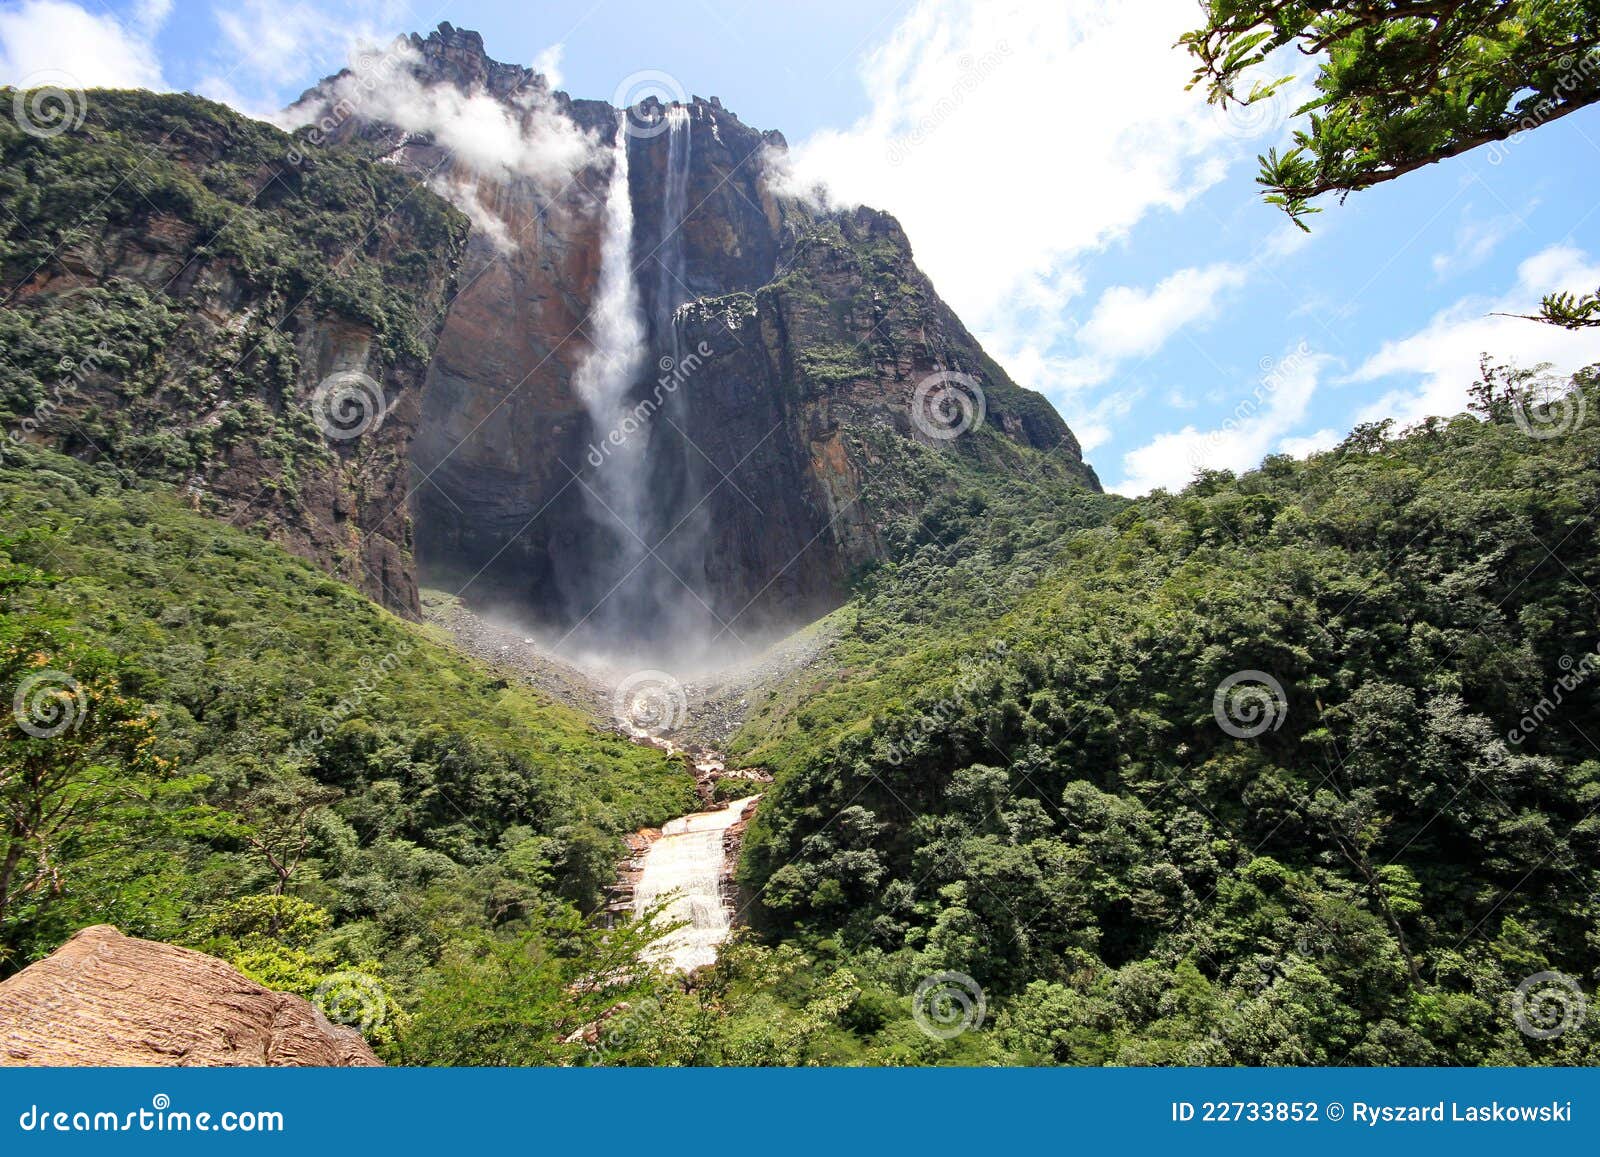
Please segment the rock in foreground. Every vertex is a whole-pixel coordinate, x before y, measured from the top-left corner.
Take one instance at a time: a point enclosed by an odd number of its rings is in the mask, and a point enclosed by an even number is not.
[[[305,999],[263,988],[221,960],[189,949],[128,937],[111,926],[94,926],[81,931],[54,953],[0,984],[0,1065],[61,1066],[371,1066],[382,1064],[357,1031],[331,1023]]]

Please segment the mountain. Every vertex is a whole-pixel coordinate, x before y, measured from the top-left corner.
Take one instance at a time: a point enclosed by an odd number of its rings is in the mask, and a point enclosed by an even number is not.
[[[828,209],[785,190],[782,135],[749,129],[715,99],[622,109],[552,91],[537,73],[490,60],[478,35],[445,25],[310,90],[289,114],[304,123],[294,137],[193,97],[96,92],[81,131],[41,138],[5,124],[2,196],[13,221],[0,267],[10,288],[0,319],[11,349],[0,390],[16,436],[184,486],[198,507],[253,526],[407,616],[418,614],[418,568],[553,629],[586,625],[602,642],[721,637],[792,627],[842,603],[858,570],[890,555],[884,523],[923,506],[932,490],[1026,474],[1062,488],[1099,487],[1068,428],[1043,398],[1014,384],[937,296],[894,219],[869,209]],[[982,410],[959,438],[925,420],[941,406]]]
[[[468,222],[396,171],[332,150],[303,149],[282,132],[195,97],[134,92],[94,92],[81,129],[48,137],[27,133],[12,117],[0,120],[0,201],[7,213],[0,269],[7,291],[0,313],[0,399],[8,441],[49,445],[75,457],[106,464],[128,480],[149,477],[180,485],[196,508],[250,526],[404,614],[419,611],[406,480],[429,360]]]
[[[81,124],[40,136],[0,97],[0,426],[0,683],[13,704],[0,728],[0,973],[11,975],[96,924],[225,960],[273,1016],[302,997],[349,1015],[384,1062],[455,1064],[1594,1064],[1600,1040],[1584,991],[1600,971],[1600,772],[1594,615],[1600,392],[1593,369],[1562,390],[1486,360],[1470,412],[1397,430],[1364,425],[1331,451],[1132,500],[1102,493],[1060,417],[991,362],[919,271],[893,218],[795,191],[780,136],[745,127],[717,100],[574,101],[528,70],[491,61],[477,36],[444,26],[374,54],[305,95],[292,134],[189,96],[90,92]],[[620,861],[688,812],[761,785],[737,869],[739,931],[691,976],[654,970],[650,921],[616,922]],[[664,678],[676,743],[637,741],[614,725],[612,687],[578,689],[534,626],[633,668],[703,658],[804,622],[781,646],[685,685]]]
[[[490,60],[478,35],[445,25],[308,91],[293,111],[332,145],[357,147],[426,181],[477,221],[425,385],[413,462],[428,482],[416,491],[419,559],[426,570],[468,577],[555,626],[581,619],[620,577],[612,633],[635,639],[657,621],[686,615],[695,632],[798,624],[842,602],[853,571],[888,554],[880,529],[890,515],[924,503],[898,463],[913,455],[974,473],[1036,472],[1097,489],[1069,430],[1042,397],[1018,387],[982,350],[916,267],[906,236],[892,217],[866,209],[829,211],[782,191],[782,135],[748,128],[714,98],[665,107],[652,99],[629,112],[550,90],[540,75]],[[632,226],[624,247],[645,356],[618,391],[647,443],[636,463],[613,451],[578,382],[603,335],[595,312],[606,270],[605,234],[612,217],[611,177],[624,164]],[[917,384],[940,370],[971,375],[987,406],[983,424],[969,436],[943,441],[920,432],[910,418]],[[465,138],[463,101],[492,99],[531,155],[511,162]],[[627,468],[643,474],[641,510],[594,507],[621,492],[605,476]],[[480,104],[469,113],[475,126],[494,115]]]

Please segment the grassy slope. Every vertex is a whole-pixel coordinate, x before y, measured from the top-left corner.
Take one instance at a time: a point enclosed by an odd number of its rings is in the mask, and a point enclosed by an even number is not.
[[[47,452],[19,451],[0,470],[0,535],[25,537],[8,548],[13,562],[34,565],[59,577],[52,590],[14,595],[4,613],[22,619],[51,608],[64,612],[83,636],[122,657],[124,691],[158,711],[160,750],[182,770],[209,776],[208,800],[230,810],[262,784],[301,773],[339,789],[344,797],[314,825],[314,842],[295,889],[361,929],[378,956],[395,949],[393,937],[424,923],[418,909],[441,881],[477,896],[468,876],[499,871],[532,835],[545,840],[535,875],[546,889],[592,904],[623,830],[660,822],[693,806],[690,778],[658,753],[596,729],[582,716],[503,680],[314,568],[247,533],[193,512],[165,488],[124,490],[105,472]],[[73,926],[106,919],[143,934],[177,939],[207,907],[264,889],[263,868],[236,839],[188,845],[184,875],[171,881],[182,902],[120,908],[117,888],[78,889],[69,865],[67,894],[45,921],[9,939],[25,956],[49,949]]]

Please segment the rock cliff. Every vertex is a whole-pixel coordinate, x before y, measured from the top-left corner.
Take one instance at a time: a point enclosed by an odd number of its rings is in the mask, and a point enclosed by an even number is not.
[[[109,926],[86,927],[53,954],[0,983],[0,1066],[375,1066],[381,1063],[356,1030],[331,1023],[303,998],[262,988],[219,959],[182,948],[128,937]]]
[[[556,92],[532,70],[491,60],[479,36],[442,24],[319,84],[290,111],[302,125],[292,136],[195,97],[96,91],[81,127],[44,137],[0,116],[3,185],[0,411],[7,433],[115,465],[130,484],[149,476],[182,486],[196,506],[255,527],[405,615],[418,614],[418,571],[562,635],[581,627],[617,647],[680,636],[746,639],[795,625],[839,604],[859,569],[894,555],[888,525],[919,518],[931,498],[1018,477],[1098,488],[1072,434],[1044,398],[1011,382],[938,296],[893,217],[866,208],[832,209],[786,190],[783,136],[747,127],[717,99],[645,100],[626,110]],[[962,418],[958,437],[938,424]]]
[[[894,460],[914,442],[919,453],[983,469],[1027,469],[1097,488],[1069,430],[1043,397],[1016,386],[982,350],[916,267],[907,238],[892,217],[866,209],[831,211],[784,192],[782,135],[749,128],[717,101],[692,97],[666,107],[653,97],[628,112],[551,91],[542,76],[489,59],[478,34],[446,26],[395,47],[386,97],[349,70],[306,93],[297,110],[331,140],[361,147],[426,179],[465,208],[477,224],[428,376],[415,455],[419,555],[425,568],[471,585],[478,598],[510,600],[558,628],[595,614],[616,577],[597,553],[594,475],[610,455],[606,429],[592,417],[575,380],[592,347],[608,183],[620,124],[624,126],[633,228],[631,262],[650,355],[629,391],[639,429],[628,435],[648,440],[648,500],[635,534],[650,551],[641,571],[691,589],[701,628],[735,633],[797,622],[838,604],[853,570],[888,553],[879,532],[886,518],[925,503]],[[498,101],[526,139],[549,140],[556,120],[583,135],[589,151],[556,174],[484,160],[454,138],[444,117],[451,95]],[[918,385],[939,371],[962,374],[980,387],[986,412],[981,429],[949,441],[922,433],[910,418]],[[630,633],[647,637],[653,624],[634,621]]]
[[[6,288],[0,306],[0,419],[7,439],[47,443],[83,459],[107,462],[130,484],[152,477],[182,486],[197,507],[251,526],[403,614],[418,614],[407,474],[426,370],[468,221],[402,173],[349,153],[324,150],[207,101],[181,95],[96,91],[88,96],[84,123],[70,131],[41,137],[16,121],[10,99],[0,117],[0,276]]]

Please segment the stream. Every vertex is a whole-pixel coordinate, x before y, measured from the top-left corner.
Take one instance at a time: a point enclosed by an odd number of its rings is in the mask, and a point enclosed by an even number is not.
[[[639,917],[664,896],[675,892],[660,917],[667,922],[687,921],[686,926],[676,930],[655,945],[650,954],[684,973],[715,962],[718,947],[729,935],[734,914],[723,890],[729,864],[725,849],[726,831],[741,820],[759,795],[731,802],[721,809],[684,816],[668,822],[646,852],[634,891],[634,914]]]
[[[611,918],[640,916],[653,904],[673,893],[662,918],[686,925],[657,943],[650,955],[684,973],[713,963],[736,918],[731,877],[738,849],[729,842],[729,830],[749,817],[773,777],[761,768],[727,766],[722,752],[704,744],[717,742],[740,724],[757,689],[797,676],[814,660],[823,638],[811,635],[689,687],[699,717],[710,725],[681,742],[623,722],[620,729],[631,739],[686,762],[705,810],[672,819],[658,833],[647,828],[628,836],[629,858],[620,863],[607,908]],[[544,650],[525,626],[484,617],[449,595],[428,588],[422,595],[427,621],[447,630],[458,646],[553,699],[603,718],[615,714],[613,675],[598,676]],[[737,780],[749,794],[721,807],[713,802],[715,785],[726,780]]]

